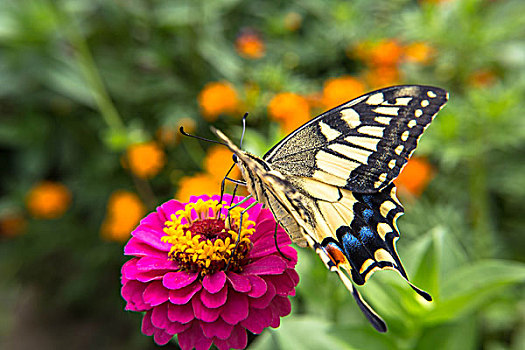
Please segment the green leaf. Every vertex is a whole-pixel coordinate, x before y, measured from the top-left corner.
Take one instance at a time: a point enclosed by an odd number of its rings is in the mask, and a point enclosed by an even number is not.
[[[308,316],[287,317],[281,321],[281,326],[276,330],[272,330],[268,331],[259,337],[249,349],[253,350],[278,349],[300,349],[304,350],[335,349],[358,349],[352,347],[333,335],[330,329],[331,324],[327,320],[320,318],[315,318]]]
[[[499,260],[489,260],[477,262],[471,265],[464,266],[455,271],[451,272],[449,276],[443,283],[442,287],[441,300],[435,306],[425,317],[426,322],[431,323],[438,323],[458,317],[481,307],[500,293],[502,288],[525,282],[525,264],[511,261]]]

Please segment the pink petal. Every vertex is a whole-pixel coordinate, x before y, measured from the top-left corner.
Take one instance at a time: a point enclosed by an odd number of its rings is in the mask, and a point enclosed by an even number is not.
[[[268,236],[273,238],[273,236],[275,229],[275,221],[273,216],[262,219],[261,221],[257,221],[255,232],[253,234],[250,238],[254,245],[258,244],[259,239]],[[278,227],[278,232],[283,228]],[[262,210],[261,213],[265,212],[265,210]],[[260,213],[259,217],[262,215]]]
[[[250,281],[252,287],[249,293],[248,292],[248,296],[255,298],[261,297],[265,293],[267,289],[267,285],[265,281],[260,277],[258,276],[250,275],[246,277],[248,277]]]
[[[188,285],[195,281],[198,277],[199,273],[197,272],[180,271],[176,272],[170,272],[165,274],[162,282],[165,287],[171,289],[176,290],[174,289],[179,289]]]
[[[148,270],[150,271],[146,271],[142,272],[138,271],[136,277],[135,275],[135,279],[141,282],[148,282],[156,280],[161,280],[166,273],[170,271],[168,270]]]
[[[270,303],[275,296],[276,294],[276,289],[273,284],[268,283],[267,286],[268,287],[266,293],[262,296],[258,298],[252,299],[250,299],[250,307],[256,308],[258,309],[267,308]]]
[[[252,259],[269,255],[274,253],[278,253],[273,235],[268,235],[263,237],[257,241],[257,244],[254,244],[253,249],[250,251],[249,256]],[[278,235],[278,245],[282,253],[283,248],[289,244],[290,239],[286,235],[286,237],[282,235]]]
[[[159,232],[156,232],[141,225],[140,224],[138,228],[131,232],[132,236],[149,245],[158,250],[162,251],[169,252],[171,245],[170,243],[164,242],[161,241],[161,237],[165,235],[161,227]]]
[[[136,264],[139,259],[137,258],[133,258],[124,263],[122,267],[121,272],[124,278],[128,280],[134,280],[136,279],[137,271]]]
[[[209,323],[205,322],[201,322],[200,325],[202,329],[205,336],[209,338],[216,337],[220,339],[226,339],[230,336],[233,329],[233,326],[225,322],[220,318],[219,318],[214,322]]]
[[[161,304],[167,301],[169,296],[169,293],[167,289],[163,287],[162,282],[156,281],[149,284],[143,293],[143,298],[144,302],[152,306],[156,306]]]
[[[153,232],[158,232],[158,235],[164,235],[164,232],[162,230],[164,226],[165,220],[162,219],[157,212],[152,212],[142,219],[140,221],[140,225],[138,226],[144,226],[142,227]]]
[[[171,215],[176,213],[179,210],[185,209],[185,205],[175,200],[169,200],[160,206],[156,208],[157,212],[159,216],[159,222],[162,222],[162,225],[164,225],[165,221],[171,220]]]
[[[150,308],[150,306],[144,303],[142,296],[145,289],[146,289],[147,285],[136,281],[129,281],[121,288],[121,295],[127,302],[126,310],[137,311],[144,311]]]
[[[212,342],[210,338],[205,337],[201,328],[198,321],[193,321],[191,327],[184,331],[178,334],[179,347],[183,350],[189,350],[195,347],[201,350],[205,350],[210,348]]]
[[[228,271],[227,274],[228,279],[232,285],[233,289],[239,292],[248,292],[250,291],[252,287],[250,281],[247,277],[243,276],[231,271]]]
[[[241,321],[241,325],[247,329],[251,332],[256,334],[260,334],[265,328],[269,326],[272,320],[272,312],[270,308],[262,309],[254,309],[250,307],[249,316],[245,320]]]
[[[171,322],[165,330],[168,333],[172,335],[174,335],[184,331],[190,327],[192,323],[182,324],[178,322]]]
[[[164,304],[153,308],[151,319],[152,324],[157,328],[162,329],[163,329],[167,328],[170,323],[170,322],[167,316],[167,312],[168,308],[167,304]]]
[[[289,246],[285,246],[285,247],[280,248],[281,252],[289,259],[285,259],[287,264],[287,267],[293,269],[297,263],[297,252],[293,247]]]
[[[168,308],[168,319],[173,322],[177,322],[185,324],[189,322],[194,319],[193,307],[189,304],[178,305],[169,303]]]
[[[283,296],[287,296],[294,292],[295,285],[291,278],[286,274],[279,275],[263,276],[267,284],[272,284],[275,286],[277,294]]]
[[[236,326],[233,330],[231,336],[226,340],[214,339],[214,343],[220,350],[237,349],[244,349],[247,345],[247,338],[246,331],[240,326]]]
[[[217,308],[221,306],[226,302],[228,292],[228,288],[229,287],[225,286],[220,291],[214,294],[209,293],[207,290],[203,290],[200,295],[202,303],[207,307],[210,308]]]
[[[253,263],[246,265],[243,271],[244,275],[275,275],[283,273],[286,268],[286,264],[283,258],[274,255],[270,255],[255,261]]]
[[[168,333],[163,330],[159,329],[156,329],[154,335],[154,340],[156,344],[160,345],[164,345],[168,343],[173,337],[172,335]]]
[[[295,286],[299,283],[300,278],[295,269],[287,269],[286,272],[287,274],[293,282]]]
[[[136,266],[139,271],[164,270],[177,269],[178,267],[177,263],[171,260],[166,257],[162,259],[155,258],[151,257],[142,257],[137,261]]]
[[[196,297],[192,299],[192,305],[195,318],[201,320],[205,322],[212,322],[216,320],[221,312],[221,308],[210,309],[205,307],[199,298]]]
[[[218,271],[210,275],[206,275],[203,279],[202,284],[205,289],[209,292],[213,294],[219,292],[223,287],[226,281],[226,274],[222,271]]]
[[[151,320],[152,311],[147,311],[144,316],[142,322],[141,330],[143,334],[150,336],[152,336],[154,334],[155,328],[152,323]]]
[[[141,257],[145,256],[149,256],[159,258],[163,258],[168,259],[167,252],[158,250],[145,243],[142,242],[136,238],[132,237],[125,246],[124,251],[124,255],[131,255]]]
[[[248,310],[249,304],[247,296],[243,294],[232,291],[228,296],[228,300],[226,304],[222,307],[222,311],[221,316],[223,320],[232,325],[236,324],[245,319],[248,315]]]
[[[195,294],[201,290],[202,286],[201,282],[196,281],[190,285],[177,290],[170,290],[169,295],[169,300],[174,304],[186,304]]]
[[[273,311],[277,312],[277,315],[281,317],[287,316],[291,311],[291,304],[290,300],[286,297],[278,296],[276,296],[270,305],[270,307]]]

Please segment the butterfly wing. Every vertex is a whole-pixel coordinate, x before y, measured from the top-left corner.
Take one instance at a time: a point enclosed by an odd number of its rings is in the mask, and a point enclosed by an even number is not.
[[[397,177],[416,147],[419,139],[425,129],[448,99],[447,91],[434,87],[414,85],[389,87],[369,93],[326,112],[313,119],[290,134],[264,155],[263,159],[275,169],[284,174],[297,176],[314,178],[319,181],[355,192],[372,193],[383,189]]]

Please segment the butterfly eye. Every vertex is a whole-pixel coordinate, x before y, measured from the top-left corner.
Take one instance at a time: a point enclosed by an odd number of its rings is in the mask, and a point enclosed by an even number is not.
[[[238,158],[236,154],[233,154],[232,157],[233,160],[236,164],[238,162]]]

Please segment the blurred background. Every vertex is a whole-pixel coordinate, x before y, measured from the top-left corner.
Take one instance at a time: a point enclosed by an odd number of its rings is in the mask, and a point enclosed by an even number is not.
[[[216,193],[232,158],[226,149],[179,136],[180,125],[187,131],[211,139],[210,124],[222,129],[238,143],[241,132],[241,115],[250,111],[244,148],[260,156],[285,134],[321,112],[368,91],[385,86],[404,83],[429,84],[448,89],[451,99],[424,135],[416,153],[396,182],[407,213],[398,223],[402,235],[398,250],[414,283],[433,294],[434,303],[424,303],[392,272],[377,273],[361,291],[389,324],[390,332],[380,335],[370,327],[337,277],[328,272],[312,251],[300,250],[298,270],[301,277],[291,313],[277,330],[267,330],[250,345],[250,349],[525,349],[525,51],[525,2],[518,0],[270,1],[206,0],[1,0],[0,5],[0,343],[0,349],[156,349],[152,339],[140,333],[140,314],[125,312],[120,293],[120,267],[125,260],[123,246],[141,217],[169,198],[188,199],[191,194]]]

